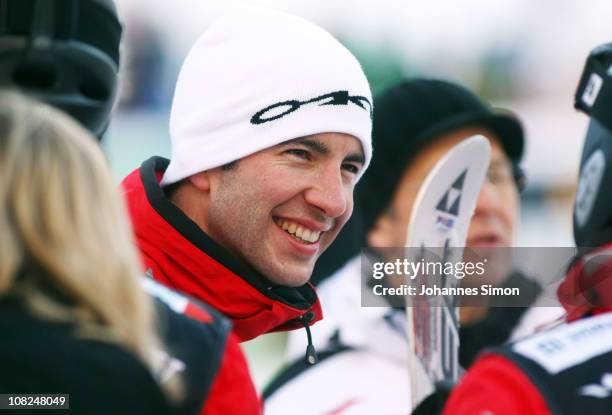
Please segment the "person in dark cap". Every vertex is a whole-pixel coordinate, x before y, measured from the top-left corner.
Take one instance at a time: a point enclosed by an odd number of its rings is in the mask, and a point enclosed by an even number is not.
[[[524,133],[519,120],[509,112],[493,109],[465,87],[443,80],[415,79],[401,82],[385,91],[375,99],[373,132],[374,158],[357,189],[354,216],[319,267],[335,273],[321,282],[318,289],[326,317],[313,334],[321,362],[309,370],[298,361],[276,377],[264,392],[266,414],[282,413],[288,402],[305,397],[317,396],[303,403],[304,413],[333,413],[345,407],[348,413],[407,413],[410,409],[410,383],[407,359],[408,344],[405,332],[405,312],[391,307],[361,308],[360,250],[364,245],[371,248],[404,246],[412,205],[421,184],[436,162],[455,145],[476,134],[487,136],[492,148],[492,157],[486,181],[482,188],[469,230],[466,245],[470,247],[508,247],[513,245],[519,210],[519,192],[526,181],[519,165],[524,151]],[[461,365],[467,367],[484,346],[506,342],[526,308],[489,309],[472,307],[462,310]],[[539,286],[507,268],[498,284],[512,280],[512,286],[523,285],[522,292],[533,301],[539,293]],[[293,355],[293,338],[289,339],[289,354]]]
[[[377,156],[372,160],[371,168],[357,188],[358,203],[351,219],[329,250],[321,256],[315,268],[311,281],[316,284],[332,274],[357,253],[365,243],[365,229],[371,229],[379,215],[388,207],[406,168],[416,156],[419,150],[443,135],[461,128],[470,126],[487,129],[497,137],[510,163],[513,177],[520,190],[524,185],[524,175],[519,165],[524,149],[523,129],[517,119],[510,114],[493,110],[477,96],[462,86],[442,80],[423,79],[402,82],[387,90],[378,97],[374,127],[374,148]]]
[[[575,96],[575,107],[590,117],[581,159],[578,185],[573,212],[574,238],[579,251],[557,292],[560,301],[567,312],[565,319],[567,323],[511,344],[489,350],[468,370],[451,394],[442,410],[429,412],[449,415],[494,414],[499,415],[610,414],[612,406],[612,382],[610,370],[612,366],[612,228],[612,200],[609,189],[612,183],[612,171],[609,166],[612,156],[612,42],[593,49],[587,59]]]

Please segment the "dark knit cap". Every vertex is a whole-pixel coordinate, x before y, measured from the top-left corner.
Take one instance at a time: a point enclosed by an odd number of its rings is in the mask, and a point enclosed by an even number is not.
[[[441,80],[415,79],[401,82],[386,90],[375,99],[373,133],[374,156],[371,164],[358,187],[356,203],[360,207],[366,231],[372,227],[376,219],[388,205],[402,176],[413,157],[426,145],[434,141],[442,135],[460,128],[474,126],[483,127],[493,132],[501,141],[502,147],[513,164],[518,165],[523,153],[524,144],[523,129],[518,119],[510,113],[493,109],[469,90],[457,84]]]

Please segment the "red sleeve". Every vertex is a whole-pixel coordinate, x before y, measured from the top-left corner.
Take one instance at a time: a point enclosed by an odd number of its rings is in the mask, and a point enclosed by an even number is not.
[[[470,368],[458,385],[451,394],[444,408],[443,415],[478,415],[482,414],[493,415],[552,415],[544,399],[538,390],[521,370],[509,360],[499,355],[486,355]]]
[[[226,415],[230,414],[261,415],[261,404],[251,377],[246,359],[235,334],[232,332],[228,338],[226,348],[219,371],[214,381],[205,404],[200,414],[203,415]]]

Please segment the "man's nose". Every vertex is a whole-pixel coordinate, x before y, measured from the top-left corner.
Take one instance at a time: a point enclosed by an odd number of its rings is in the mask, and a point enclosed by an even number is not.
[[[474,216],[479,215],[487,215],[494,211],[498,206],[500,202],[500,197],[494,185],[487,180],[486,179],[481,188],[475,209]]]
[[[307,203],[318,208],[328,217],[336,218],[342,215],[351,207],[352,199],[352,187],[350,190],[347,184],[343,180],[341,172],[338,168],[327,168],[318,175],[314,176],[304,196]]]

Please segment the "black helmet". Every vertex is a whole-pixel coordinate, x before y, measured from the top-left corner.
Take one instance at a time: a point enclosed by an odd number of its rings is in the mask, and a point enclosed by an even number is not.
[[[574,225],[574,235],[577,246],[599,246],[612,241],[612,179],[612,42],[593,49],[587,59],[575,96],[575,107],[589,116],[590,120],[582,153],[579,178],[573,213]]]
[[[17,88],[70,114],[100,139],[108,124],[110,113],[116,96],[119,59],[119,47],[122,29],[112,0],[0,0],[0,88]]]

